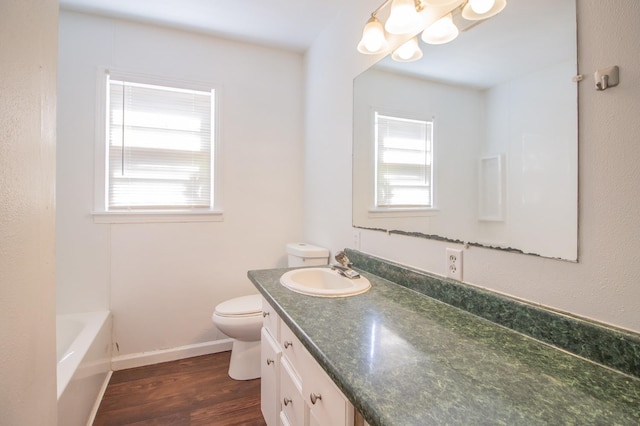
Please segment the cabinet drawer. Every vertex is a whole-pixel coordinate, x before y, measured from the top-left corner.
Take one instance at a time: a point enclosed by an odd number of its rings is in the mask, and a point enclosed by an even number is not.
[[[286,356],[299,381],[302,373],[302,364],[305,362],[306,358],[310,356],[297,337],[293,333],[289,327],[280,319],[280,340],[279,342],[284,356]]]
[[[276,426],[280,409],[280,388],[281,350],[276,342],[265,328],[262,328],[261,337],[261,411],[268,426]]]
[[[302,387],[300,382],[287,359],[282,357],[281,364],[280,373],[281,389],[280,393],[281,399],[281,410],[286,416],[286,418],[291,425],[301,425],[305,424],[304,418],[305,412],[305,403],[302,394]]]
[[[280,321],[276,311],[267,301],[263,296],[262,300],[263,326],[265,328],[270,332],[272,337],[278,342],[280,338],[279,325]]]
[[[312,359],[304,365],[303,396],[310,409],[310,423],[325,426],[353,426],[354,422],[354,410],[353,406],[346,398],[320,366]]]

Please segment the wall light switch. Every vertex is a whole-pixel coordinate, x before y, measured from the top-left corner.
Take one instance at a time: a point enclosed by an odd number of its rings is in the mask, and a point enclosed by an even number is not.
[[[462,250],[456,249],[446,248],[446,255],[447,277],[460,281],[462,281],[462,265],[463,267],[462,258]]]

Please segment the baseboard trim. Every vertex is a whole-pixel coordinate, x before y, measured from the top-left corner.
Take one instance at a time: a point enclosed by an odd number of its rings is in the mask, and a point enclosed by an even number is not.
[[[161,350],[131,354],[113,357],[111,361],[112,370],[115,371],[149,365],[203,355],[227,351],[232,349],[233,339],[225,339]]]

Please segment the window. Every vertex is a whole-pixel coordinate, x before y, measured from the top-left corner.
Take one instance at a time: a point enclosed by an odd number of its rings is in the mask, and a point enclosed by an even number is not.
[[[380,208],[433,208],[433,203],[433,122],[379,114],[375,112],[375,207]]]
[[[106,114],[103,153],[103,167],[104,175],[103,197],[97,210],[112,214],[127,213],[131,215],[155,213],[177,214],[188,213],[212,213],[217,202],[214,183],[215,169],[215,89],[200,86],[196,88],[191,84],[162,80],[141,76],[111,73],[106,79]]]

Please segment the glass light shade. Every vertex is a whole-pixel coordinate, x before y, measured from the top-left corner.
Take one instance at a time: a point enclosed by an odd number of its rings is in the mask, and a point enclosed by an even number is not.
[[[392,59],[399,62],[410,62],[415,61],[421,58],[423,54],[419,46],[417,37],[413,37],[396,49],[392,54]]]
[[[447,43],[455,39],[459,35],[459,30],[453,22],[452,15],[453,14],[449,13],[435,22],[424,30],[422,34],[422,39],[425,43],[432,44],[442,44]]]
[[[360,53],[367,54],[375,54],[387,51],[389,47],[385,36],[384,29],[380,21],[374,16],[372,16],[364,27],[362,38],[358,45],[357,49]]]
[[[459,0],[422,0],[423,5],[432,6],[443,6],[447,5],[452,4],[458,1]]]
[[[494,5],[495,4],[495,0],[469,0],[469,4],[471,8],[475,13],[480,14],[484,14],[488,12]]]
[[[474,8],[474,2],[470,1],[463,7],[462,12],[462,16],[464,19],[473,21],[486,19],[496,15],[500,12],[506,7],[507,1],[505,0],[475,0],[485,4],[488,1],[493,1],[493,5],[486,12],[482,13],[477,12]],[[483,10],[481,7],[477,10]]]
[[[423,27],[423,19],[416,9],[414,0],[392,0],[390,15],[385,24],[385,29],[388,33],[395,34],[407,34],[419,32]]]

